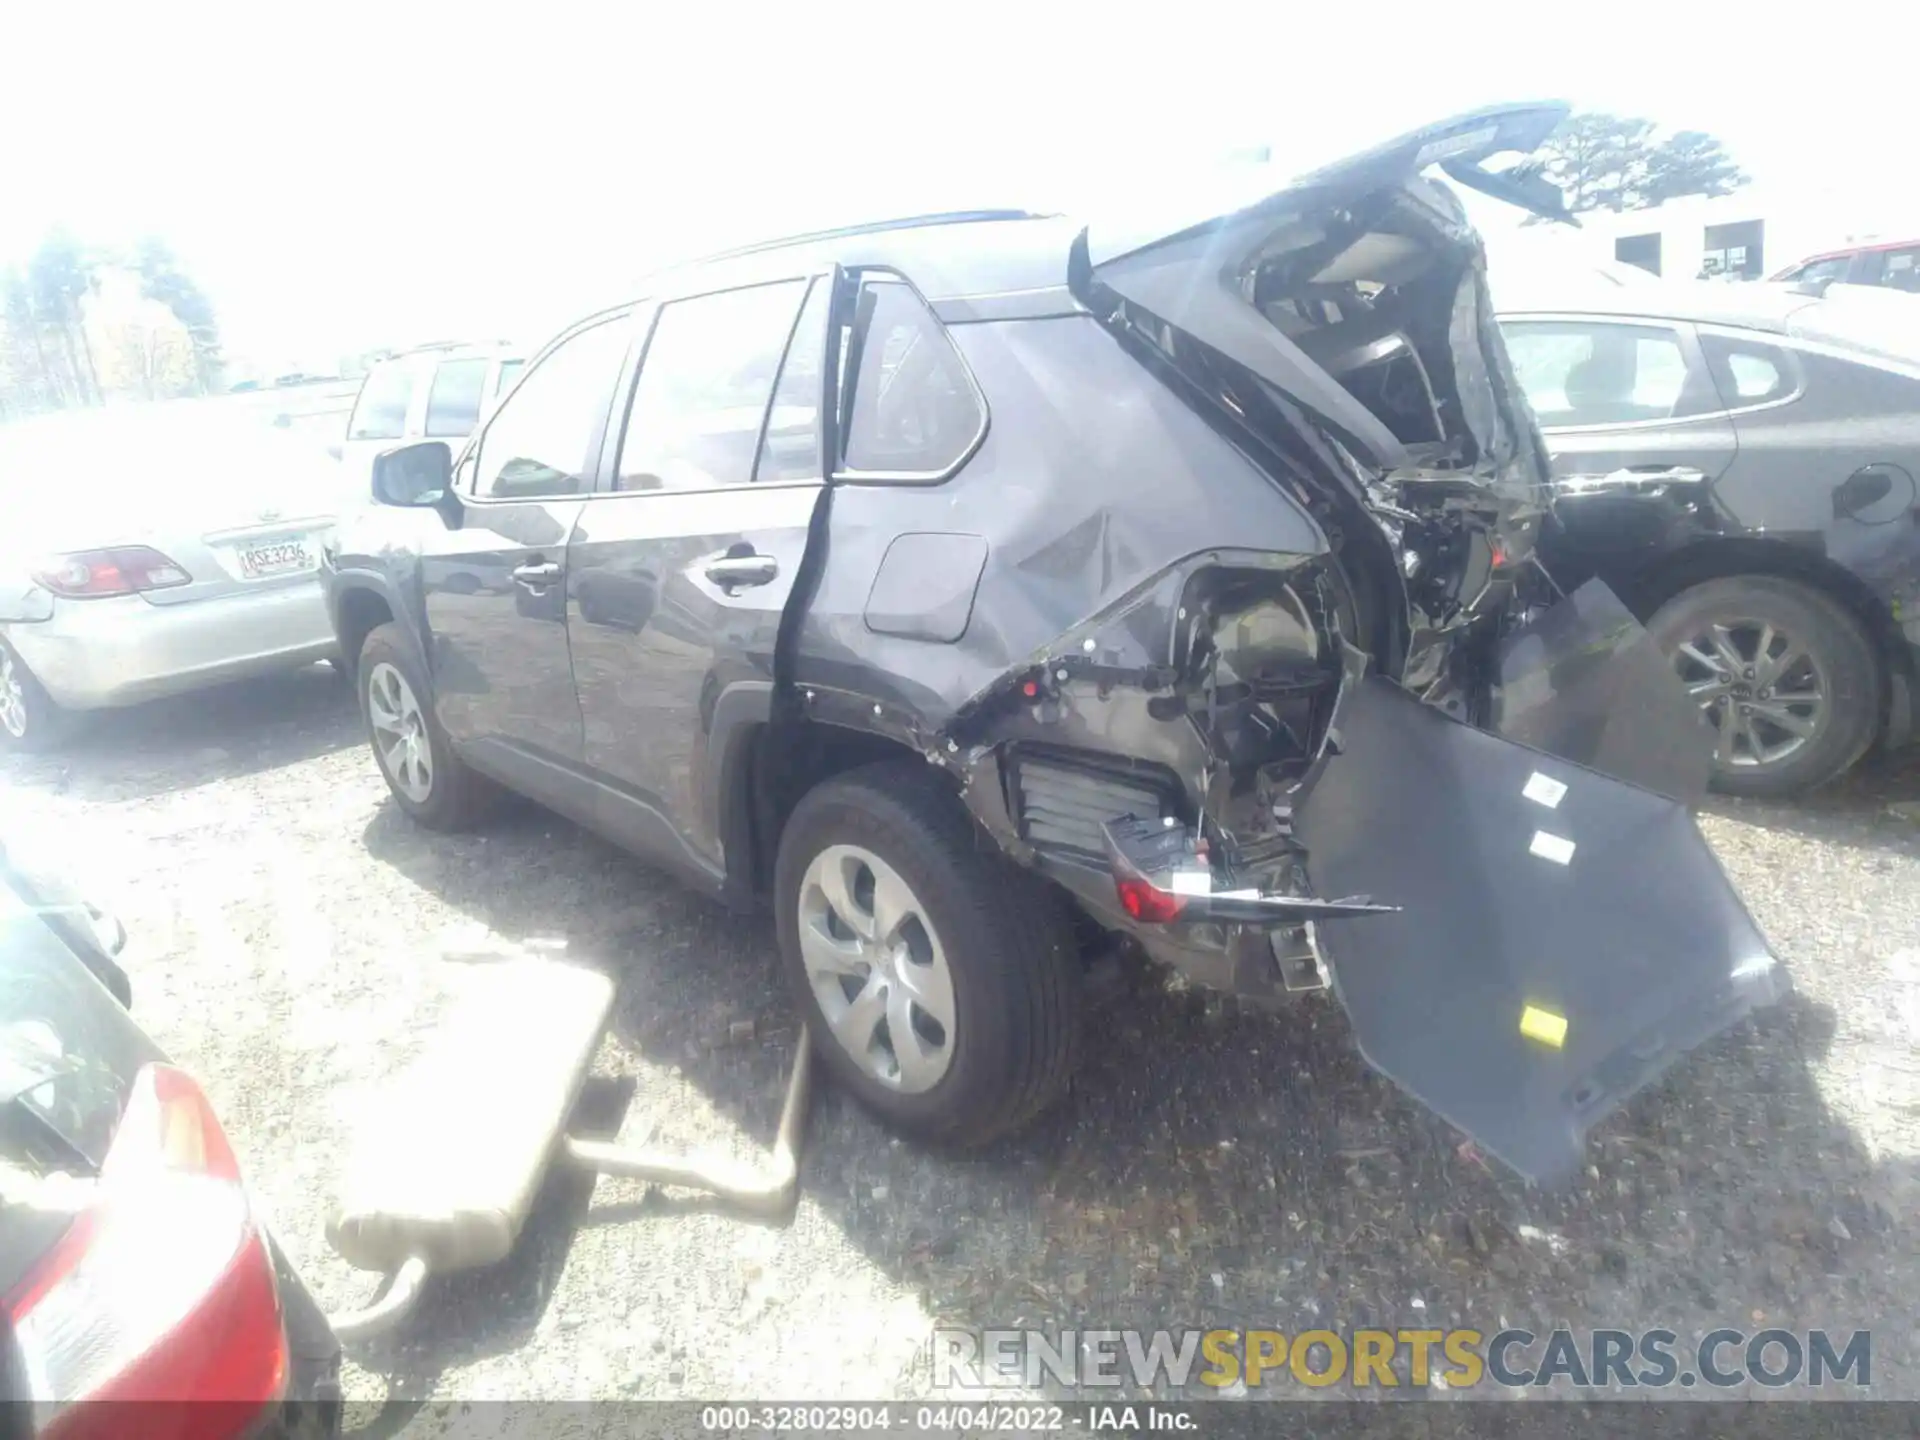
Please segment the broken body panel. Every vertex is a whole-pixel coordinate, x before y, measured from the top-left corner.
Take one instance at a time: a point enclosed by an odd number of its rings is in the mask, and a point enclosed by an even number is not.
[[[1785,982],[1684,809],[1704,779],[1708,737],[1665,666],[1648,667],[1645,637],[1602,588],[1558,609],[1532,555],[1549,496],[1547,458],[1495,327],[1480,244],[1451,194],[1419,174],[1434,162],[1483,190],[1526,188],[1478,167],[1490,154],[1533,149],[1562,113],[1547,105],[1486,112],[1419,133],[1236,213],[1131,245],[1075,240],[1065,288],[1038,299],[935,304],[991,416],[984,437],[957,471],[927,486],[840,478],[823,492],[777,675],[792,721],[848,726],[902,741],[954,774],[968,807],[1002,850],[1062,884],[1097,922],[1205,984],[1264,999],[1332,984],[1370,1061],[1526,1175],[1549,1178],[1569,1168],[1587,1126],[1662,1067]],[[1532,850],[1536,771],[1567,797],[1547,860]],[[1522,1015],[1557,1017],[1560,1042],[1529,1038]]]

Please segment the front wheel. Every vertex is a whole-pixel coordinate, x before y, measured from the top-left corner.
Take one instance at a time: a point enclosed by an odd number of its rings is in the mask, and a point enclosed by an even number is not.
[[[1833,599],[1800,583],[1758,575],[1717,578],[1681,591],[1658,610],[1647,626],[1714,730],[1713,787],[1730,794],[1778,799],[1831,781],[1852,766],[1870,746],[1879,726],[1880,670],[1871,641],[1861,625]]]
[[[448,737],[424,699],[428,692],[404,635],[393,623],[376,627],[365,639],[356,671],[359,698],[374,756],[396,802],[410,817],[431,828],[447,830],[466,828],[484,812],[492,788],[455,753]]]
[[[1079,967],[1057,905],[1036,880],[981,843],[955,793],[926,765],[889,762],[829,780],[802,797],[782,835],[775,876],[782,965],[824,1063],[858,1100],[904,1134],[939,1143],[976,1146],[1012,1131],[1040,1112],[1066,1086],[1076,1050]]]

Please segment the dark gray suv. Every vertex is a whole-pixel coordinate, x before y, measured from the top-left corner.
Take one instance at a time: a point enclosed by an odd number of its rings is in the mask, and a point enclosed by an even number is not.
[[[1706,783],[1707,733],[1645,637],[1601,589],[1549,609],[1534,557],[1549,463],[1489,307],[1481,247],[1453,194],[1424,171],[1550,211],[1558,197],[1489,158],[1531,152],[1563,109],[1531,104],[1481,112],[1410,135],[1235,212],[1125,235],[1061,218],[999,213],[931,217],[780,242],[691,264],[555,339],[457,460],[443,443],[398,448],[375,463],[376,507],[327,559],[330,607],[397,805],[430,826],[470,822],[496,784],[529,795],[736,904],[772,903],[785,969],[826,1064],[856,1096],[909,1134],[965,1144],[1026,1121],[1060,1091],[1072,1067],[1082,939],[1107,931],[1203,984],[1276,1002],[1332,986],[1368,1059],[1527,1175],[1565,1174],[1593,1122],[1691,1046],[1782,991],[1785,979],[1680,803]]]

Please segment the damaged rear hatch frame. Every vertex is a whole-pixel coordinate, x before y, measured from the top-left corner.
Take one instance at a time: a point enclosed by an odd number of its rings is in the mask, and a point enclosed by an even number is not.
[[[1113,241],[1085,230],[1071,255],[1070,291],[1140,365],[1226,434],[1326,537],[1321,553],[1246,554],[1233,541],[1152,574],[940,716],[889,715],[889,725],[958,779],[973,814],[1013,858],[1061,881],[1107,923],[1163,947],[1202,932],[1234,965],[1306,966],[1341,999],[1367,1061],[1530,1180],[1557,1181],[1578,1169],[1589,1128],[1692,1048],[1788,990],[1786,976],[1695,826],[1687,807],[1704,787],[1708,738],[1676,680],[1611,593],[1590,586],[1558,604],[1532,552],[1551,497],[1546,451],[1498,337],[1479,242],[1451,193],[1421,177],[1431,165],[1472,187],[1553,215],[1557,200],[1523,168],[1487,170],[1491,156],[1531,152],[1565,114],[1558,104],[1484,110],[1403,137],[1240,210],[1168,233]],[[1103,853],[1061,856],[1021,829],[1013,772],[1036,750],[1061,749],[1070,806],[1074,747],[1097,737],[1104,760],[1174,775],[1184,803],[1102,817]],[[1402,364],[1421,403],[1361,399],[1383,364]],[[993,591],[980,590],[970,623],[995,624]],[[1292,741],[1286,766],[1260,759],[1262,742]],[[1401,291],[1393,275],[1454,281]]]

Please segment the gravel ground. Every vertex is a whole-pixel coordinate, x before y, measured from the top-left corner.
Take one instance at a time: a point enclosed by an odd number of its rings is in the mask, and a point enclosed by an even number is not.
[[[1490,1170],[1357,1059],[1337,1006],[1315,1003],[1260,1015],[1121,966],[1096,973],[1086,1063],[1069,1099],[1031,1132],[980,1157],[943,1157],[895,1141],[834,1092],[815,1103],[798,1215],[789,1228],[754,1225],[628,1181],[551,1178],[518,1252],[500,1269],[436,1281],[403,1336],[348,1367],[348,1392],[359,1399],[658,1397],[908,1398],[928,1393],[927,1339],[932,1326],[1504,1326],[1873,1328],[1875,1393],[1920,1398],[1914,1307],[1920,1268],[1911,1230],[1920,1164],[1920,826],[1887,806],[1920,800],[1920,760],[1878,764],[1840,790],[1799,806],[1717,805],[1702,825],[1800,987],[1792,1002],[1706,1048],[1603,1127],[1575,1189],[1545,1194]],[[63,757],[0,760],[5,825],[90,884],[128,923],[138,1017],[209,1089],[288,1250],[329,1309],[366,1299],[374,1280],[333,1257],[321,1235],[331,1176],[359,1110],[414,1050],[451,993],[446,934],[479,926],[510,939],[552,938],[620,976],[620,1000],[579,1124],[634,1140],[757,1151],[770,1142],[796,1026],[772,975],[770,927],[727,915],[560,820],[517,807],[476,836],[438,837],[412,827],[387,801],[345,689],[318,670],[108,717]]]

